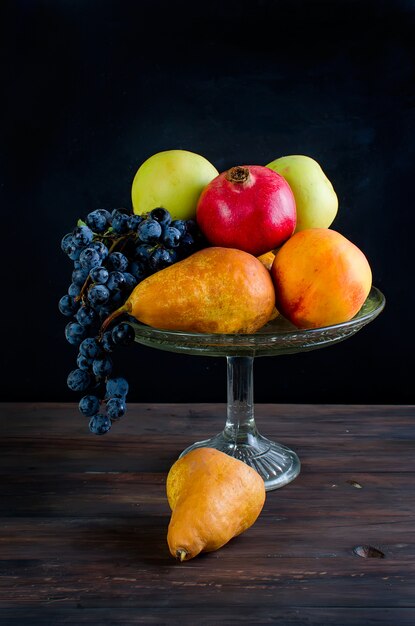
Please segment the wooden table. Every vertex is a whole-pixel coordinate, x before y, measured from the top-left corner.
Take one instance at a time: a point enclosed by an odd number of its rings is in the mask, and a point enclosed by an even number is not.
[[[104,438],[91,435],[75,404],[1,404],[1,533],[0,623],[8,626],[69,624],[105,626],[123,624],[178,624],[207,625],[235,623],[297,625],[415,625],[415,406],[352,406],[256,405],[257,423],[262,433],[295,449],[303,463],[301,475],[290,485],[269,493],[262,513],[253,527],[218,551],[181,564],[170,557],[165,540],[170,511],[165,496],[165,477],[183,447],[223,428],[225,406],[219,405],[131,405],[127,416]],[[384,558],[363,558],[354,553],[355,546],[371,546],[383,552]]]

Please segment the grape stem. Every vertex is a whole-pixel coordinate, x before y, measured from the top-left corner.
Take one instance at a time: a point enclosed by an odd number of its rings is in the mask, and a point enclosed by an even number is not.
[[[83,299],[85,292],[91,280],[89,273],[83,285],[79,294],[75,298],[75,302],[79,302],[82,298]]]
[[[109,249],[109,254],[114,251],[115,247],[117,246],[119,242],[128,238],[132,235],[130,234],[135,234],[132,232],[128,232],[130,233],[125,234],[114,240]]]

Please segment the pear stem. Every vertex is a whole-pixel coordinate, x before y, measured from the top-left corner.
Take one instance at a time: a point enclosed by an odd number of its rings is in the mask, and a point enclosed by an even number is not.
[[[132,311],[131,310],[131,305],[127,302],[111,313],[103,322],[101,326],[99,336],[101,337],[108,327],[112,322],[115,319],[124,313]]]
[[[176,549],[176,556],[179,561],[180,559],[180,562],[183,562],[185,559],[188,553],[186,550],[182,549],[178,549],[177,551]]]

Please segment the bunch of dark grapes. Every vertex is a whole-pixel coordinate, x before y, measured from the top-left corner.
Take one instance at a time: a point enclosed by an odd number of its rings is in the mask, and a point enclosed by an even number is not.
[[[74,264],[71,283],[66,294],[59,300],[59,310],[65,316],[73,319],[66,325],[65,335],[68,342],[78,348],[77,367],[69,373],[67,380],[68,387],[73,391],[86,393],[79,402],[79,411],[89,419],[89,427],[92,433],[103,434],[109,431],[113,422],[121,418],[126,413],[126,398],[129,386],[127,380],[122,376],[114,375],[112,356],[117,347],[132,345],[135,335],[132,325],[125,321],[102,333],[101,326],[104,320],[124,303],[136,285],[146,277],[190,255],[206,245],[194,220],[173,220],[165,208],[155,208],[150,213],[140,216],[123,209],[116,209],[111,212],[101,209],[90,212],[84,220],[79,220],[75,229],[63,237],[60,247]]]

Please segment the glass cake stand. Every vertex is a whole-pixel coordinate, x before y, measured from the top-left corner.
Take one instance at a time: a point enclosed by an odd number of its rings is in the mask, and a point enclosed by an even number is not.
[[[358,314],[351,320],[347,322],[315,329],[299,330],[280,315],[254,334],[207,334],[164,330],[133,322],[136,342],[146,346],[172,352],[227,358],[227,418],[223,431],[210,439],[197,442],[187,448],[181,453],[180,457],[193,449],[201,447],[213,447],[243,461],[258,471],[264,480],[267,491],[279,488],[292,481],[300,473],[300,462],[296,453],[283,445],[269,440],[257,431],[254,415],[253,380],[253,362],[255,357],[288,354],[312,350],[332,345],[349,338],[378,316],[385,306],[385,299],[382,293],[373,286],[368,297]]]

